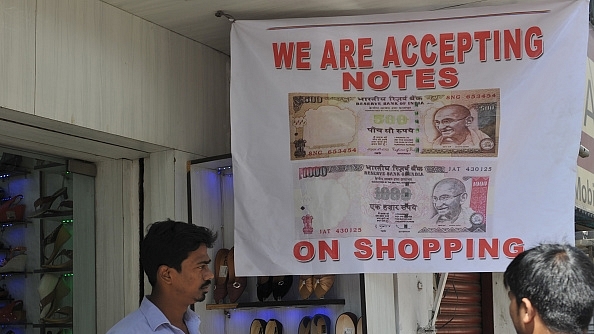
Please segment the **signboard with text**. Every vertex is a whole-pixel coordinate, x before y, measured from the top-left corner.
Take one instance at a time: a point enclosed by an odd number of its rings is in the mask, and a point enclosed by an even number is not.
[[[231,64],[231,115],[235,205],[235,241],[237,273],[244,276],[321,273],[503,271],[510,259],[526,247],[542,242],[572,241],[576,162],[582,124],[588,26],[586,1],[576,1],[400,14],[259,21],[237,21],[232,25]]]

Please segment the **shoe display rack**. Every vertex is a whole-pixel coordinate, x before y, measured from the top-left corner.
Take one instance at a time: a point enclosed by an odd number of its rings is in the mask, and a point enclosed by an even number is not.
[[[222,328],[229,333],[247,332],[250,327],[250,333],[295,333],[300,326],[308,329],[299,330],[299,334],[314,333],[311,329],[313,324],[316,329],[315,333],[331,333],[342,314],[347,313],[351,315],[358,314],[358,318],[363,318],[362,275],[357,274],[339,275],[299,275],[240,277],[235,273],[233,203],[233,180],[230,154],[210,159],[190,161],[188,175],[190,222],[212,228],[219,236],[212,250],[212,269],[215,276],[212,282],[212,289],[208,294],[205,303],[196,304],[197,310],[202,320],[201,330],[208,333],[211,325],[213,331],[218,331]],[[354,323],[360,326],[347,326],[345,332],[354,334],[363,333],[364,323],[355,319]]]
[[[0,282],[0,331],[9,331],[14,334],[45,333],[73,334],[74,314],[74,241],[74,204],[79,202],[73,200],[74,179],[76,174],[68,172],[67,161],[59,162],[33,158],[14,159],[9,167],[3,170],[6,154],[2,154],[0,162],[0,253]],[[94,266],[94,261],[90,261],[90,265]]]

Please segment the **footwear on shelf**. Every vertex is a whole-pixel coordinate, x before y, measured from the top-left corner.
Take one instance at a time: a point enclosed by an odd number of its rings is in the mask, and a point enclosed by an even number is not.
[[[26,268],[27,256],[26,252],[27,248],[23,246],[19,246],[11,249],[8,258],[7,256],[7,261],[3,263],[2,267],[0,267],[0,273],[25,272]]]
[[[311,317],[307,316],[304,316],[299,323],[298,334],[310,334],[311,332],[311,321],[312,321]]]
[[[23,306],[23,300],[16,300],[5,306],[0,309],[0,324],[5,324],[25,322],[26,318],[26,312]]]
[[[34,203],[35,212],[29,218],[40,218],[46,216],[46,214],[51,208],[56,199],[63,195],[64,200],[68,199],[67,190],[68,188],[64,187],[59,189],[53,194],[49,196],[43,196],[35,200]]]
[[[227,258],[228,272],[227,291],[229,298],[230,303],[235,303],[239,298],[245,289],[247,284],[247,277],[237,277],[235,273],[234,256],[234,246],[229,251]]]
[[[41,279],[38,287],[38,291],[40,299],[40,319],[51,318],[58,308],[59,302],[70,293],[71,290],[64,280],[62,276],[50,273],[45,273]]]
[[[41,318],[42,322],[50,324],[65,324],[72,323],[73,317],[73,308],[70,306],[63,306],[58,308],[49,316]]]
[[[313,317],[311,325],[311,334],[330,334],[331,332],[331,321],[329,317],[323,314],[317,314]]]
[[[17,221],[24,221],[24,215],[26,206],[24,204],[20,204],[21,200],[24,198],[23,195],[18,195],[11,198],[5,202],[0,206],[0,223],[3,223]]]
[[[325,295],[330,289],[333,285],[335,279],[335,275],[315,275],[314,278],[314,293],[318,299],[322,299]]]
[[[214,291],[213,293],[214,297],[214,301],[217,305],[223,303],[225,298],[228,294],[227,289],[228,274],[227,257],[229,250],[225,248],[222,248],[217,251],[215,258],[215,269],[214,273],[215,277]]]
[[[351,333],[356,334],[357,319],[356,315],[351,312],[345,312],[340,314],[336,320],[335,327],[335,333]]]
[[[51,263],[41,265],[42,268],[51,269],[71,269],[73,266],[73,250],[67,249],[61,249],[59,253],[55,256]]]
[[[311,275],[301,275],[299,279],[299,284],[298,286],[300,298],[304,300],[308,299],[313,292],[314,282],[314,277]]]
[[[282,334],[283,332],[283,327],[281,322],[275,319],[270,319],[267,323],[265,329],[265,334]]]
[[[363,316],[360,316],[357,321],[356,334],[364,334],[364,321],[365,321]]]
[[[271,276],[261,276],[257,277],[257,296],[258,300],[262,302],[265,300],[272,294],[273,290],[273,277]]]
[[[283,276],[274,276],[273,279],[273,295],[274,299],[278,301],[282,299],[289,291],[292,285],[293,280],[293,276],[291,275],[287,275]]]
[[[252,321],[250,329],[250,334],[264,334],[265,329],[267,324],[265,320],[257,318]]]
[[[45,260],[43,265],[50,265],[61,250],[63,246],[71,237],[71,235],[67,228],[64,224],[59,224],[51,233],[44,238],[42,246],[42,249],[44,253]],[[46,247],[53,244],[53,248],[52,252],[49,257],[45,257]]]

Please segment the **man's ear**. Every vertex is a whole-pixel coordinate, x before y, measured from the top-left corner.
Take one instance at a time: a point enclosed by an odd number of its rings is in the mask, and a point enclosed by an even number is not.
[[[170,284],[171,282],[171,278],[170,271],[173,269],[165,265],[160,265],[157,271],[157,279],[161,281],[165,284]]]
[[[519,309],[521,313],[520,314],[520,319],[524,324],[528,324],[533,323],[537,315],[537,311],[533,306],[528,298],[522,298],[521,303]]]
[[[467,116],[465,119],[465,123],[467,126],[472,124],[473,120],[474,120],[473,116]]]

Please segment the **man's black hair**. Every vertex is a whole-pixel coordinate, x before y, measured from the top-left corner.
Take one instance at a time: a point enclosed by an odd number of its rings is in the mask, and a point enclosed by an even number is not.
[[[587,327],[593,315],[594,309],[594,265],[587,255],[577,248],[570,245],[552,244],[542,244],[518,255],[508,266],[504,274],[504,284],[515,296],[517,304],[520,305],[523,298],[527,298],[538,313],[546,327],[556,333],[577,334],[582,334]]]
[[[156,222],[148,226],[148,231],[141,242],[140,251],[140,261],[151,285],[154,287],[156,283],[157,270],[162,264],[181,272],[181,263],[187,258],[189,253],[196,250],[202,245],[212,248],[217,236],[208,228],[187,223],[168,219],[169,220]]]

